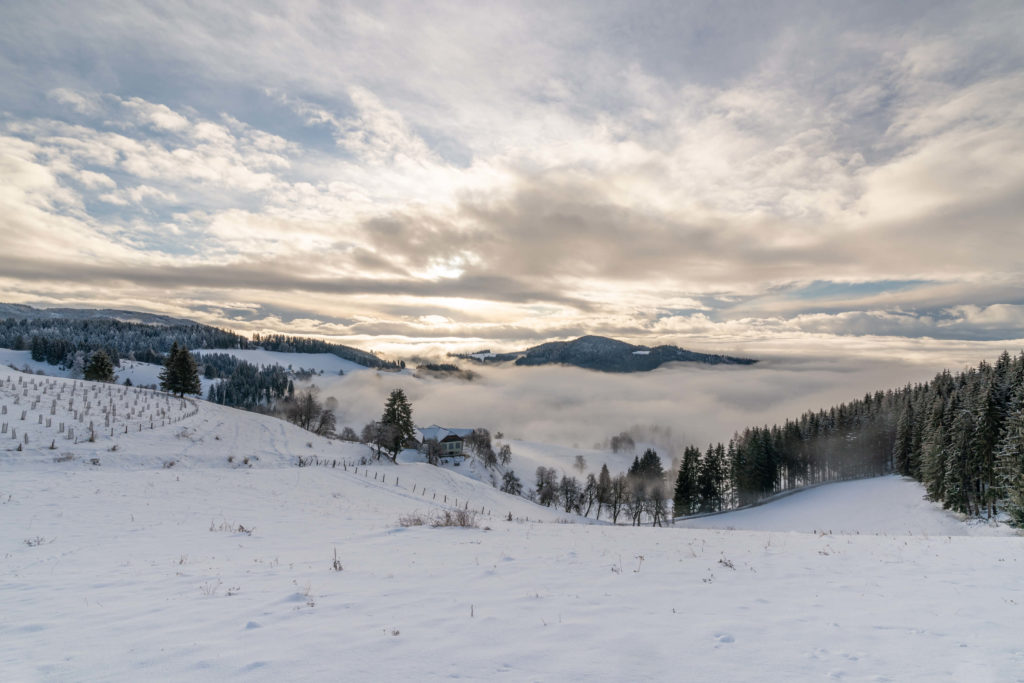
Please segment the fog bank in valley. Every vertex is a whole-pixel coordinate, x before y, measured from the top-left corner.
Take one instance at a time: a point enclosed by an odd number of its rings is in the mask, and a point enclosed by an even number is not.
[[[930,379],[943,367],[906,361],[857,358],[850,360],[820,359],[807,360],[771,359],[754,366],[705,366],[677,363],[646,373],[622,374],[603,373],[562,366],[524,367],[473,367],[480,377],[472,381],[372,372],[354,372],[342,377],[316,377],[323,397],[334,396],[338,401],[338,423],[359,429],[368,421],[379,418],[388,393],[400,386],[412,401],[416,424],[483,428],[503,432],[508,438],[589,448],[630,427],[653,425],[670,430],[671,438],[659,440],[665,451],[691,443],[700,445],[729,439],[732,434],[750,425],[772,424],[874,392]]]

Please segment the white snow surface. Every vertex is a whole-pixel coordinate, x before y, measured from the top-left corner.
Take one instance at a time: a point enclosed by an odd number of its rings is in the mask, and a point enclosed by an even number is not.
[[[31,352],[27,350],[18,351],[9,349],[0,348],[0,364],[7,366],[14,366],[20,370],[26,367],[35,373],[53,377],[63,377],[67,378],[71,376],[71,370],[44,362],[34,361],[31,357]],[[133,386],[159,386],[159,373],[164,369],[161,365],[121,359],[119,367],[115,367],[115,377],[117,383],[122,384],[127,379],[131,379]],[[210,385],[216,381],[200,377],[204,397]]]
[[[19,430],[0,437],[0,681],[117,680],[576,681],[702,680],[1013,681],[1023,680],[1024,538],[984,527],[969,528],[920,498],[920,486],[893,477],[823,487],[750,510],[691,522],[739,526],[736,515],[765,515],[758,530],[628,527],[589,523],[555,523],[567,517],[446,469],[416,463],[349,466],[367,453],[365,446],[323,440],[282,421],[215,405],[81,382],[23,375],[0,367],[0,419]],[[86,424],[114,401],[128,433],[108,431],[94,442],[50,438],[44,420],[75,421],[67,406],[73,386],[76,407],[90,406]],[[483,509],[478,528],[402,527],[398,518],[454,510],[456,497],[460,508]],[[298,456],[347,465],[296,467]],[[789,531],[795,520],[811,520],[811,531]],[[51,416],[52,391],[62,395]],[[30,444],[20,441],[30,422]],[[331,569],[336,551],[341,571]]]
[[[259,366],[279,365],[284,368],[311,370],[323,375],[337,376],[342,372],[347,373],[369,369],[363,366],[327,353],[313,354],[267,351],[260,348],[250,349],[199,349],[194,351],[201,354],[228,354]],[[46,363],[32,360],[30,351],[0,348],[0,364],[21,369],[28,368],[32,371],[55,377],[70,377],[70,370]],[[116,381],[120,383],[129,378],[135,386],[159,386],[159,374],[164,366],[121,359],[119,368],[115,368]],[[217,381],[201,377],[202,396],[206,396],[210,385]],[[318,381],[313,377],[312,384]]]
[[[201,354],[228,354],[259,366],[279,365],[285,368],[312,370],[327,375],[337,375],[342,371],[346,374],[353,371],[367,370],[368,368],[357,363],[343,359],[333,354],[327,353],[299,353],[268,351],[261,348],[252,349],[199,349],[194,351]]]
[[[27,367],[33,372],[41,371],[46,375],[67,376],[67,371],[62,371],[56,366],[51,365],[45,362],[34,361],[31,357],[31,351],[27,350],[16,350],[4,348],[0,348],[0,365],[7,366],[14,365],[20,370]]]
[[[1006,525],[989,524],[976,520],[968,522],[954,513],[940,510],[924,496],[923,486],[911,479],[894,475],[882,477],[835,483],[798,491],[763,505],[725,513],[676,521],[676,527],[712,529],[725,529],[845,534],[940,535],[948,536],[1014,534]]]

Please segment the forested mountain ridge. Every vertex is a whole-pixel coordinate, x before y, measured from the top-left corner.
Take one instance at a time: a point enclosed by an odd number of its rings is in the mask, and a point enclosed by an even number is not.
[[[60,319],[73,320],[116,320],[124,322],[158,325],[196,325],[194,321],[158,314],[116,309],[81,309],[62,307],[41,309],[22,304],[0,303],[0,319],[13,318],[19,320],[25,319],[30,320]]]
[[[392,369],[405,366],[401,361],[386,361],[372,353],[344,345],[327,342],[316,338],[297,337],[278,334],[270,335],[263,335],[255,334],[251,344],[269,351],[296,353],[329,353],[367,367],[388,368]]]
[[[273,351],[285,351],[297,353],[329,353],[367,367],[398,368],[399,362],[386,360],[366,351],[317,339],[279,335],[254,336],[253,340],[233,332],[187,320],[152,314],[108,309],[38,309],[16,304],[0,304],[0,347],[32,351],[33,360],[71,367],[79,356],[103,349],[116,363],[121,358],[133,358],[142,362],[161,363],[174,342],[189,349],[245,349],[257,346]]]
[[[502,354],[460,354],[459,357],[486,362],[514,361],[517,366],[532,366],[554,364],[570,365],[605,372],[643,372],[653,370],[668,362],[678,361],[711,364],[755,364],[757,360],[694,352],[671,345],[650,346],[636,345],[602,336],[588,335],[573,340],[547,342],[522,351]]]

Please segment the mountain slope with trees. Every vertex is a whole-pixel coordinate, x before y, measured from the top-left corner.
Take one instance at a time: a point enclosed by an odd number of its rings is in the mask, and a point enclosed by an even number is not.
[[[757,360],[713,354],[698,353],[670,345],[664,345],[652,347],[631,344],[602,336],[588,335],[573,340],[548,342],[520,352],[500,354],[459,354],[458,357],[484,362],[506,362],[511,361],[520,366],[532,366],[554,364],[570,365],[605,372],[618,372],[622,373],[651,371],[668,362],[693,362],[707,364],[725,364],[752,365]]]
[[[687,449],[678,473],[675,491],[675,514],[718,511],[749,505],[781,492],[816,484],[896,472],[923,482],[930,498],[959,513],[990,518],[1004,509],[1018,525],[1024,525],[1024,352],[1014,359],[1005,351],[994,364],[986,362],[960,373],[940,372],[932,381],[874,394],[824,410],[808,412],[783,424],[748,428],[733,437],[727,445],[710,445],[702,457],[697,449]]]
[[[71,368],[77,362],[81,363],[95,351],[102,349],[116,367],[121,358],[129,358],[143,362],[163,364],[164,358],[175,342],[191,349],[245,349],[259,347],[272,351],[300,353],[329,353],[367,367],[390,369],[401,368],[401,362],[385,360],[371,353],[347,346],[309,338],[280,335],[254,335],[252,340],[236,333],[191,321],[152,314],[106,309],[40,309],[14,304],[0,304],[0,347],[18,350],[31,350],[33,360]]]

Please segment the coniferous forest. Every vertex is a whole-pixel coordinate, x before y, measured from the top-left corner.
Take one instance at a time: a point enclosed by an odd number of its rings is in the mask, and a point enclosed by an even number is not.
[[[260,408],[270,410],[276,402],[295,391],[288,371],[278,365],[259,366],[226,354],[204,354],[197,359],[204,367],[204,375],[210,379],[221,379],[210,386],[207,396],[208,401],[249,410]]]
[[[71,368],[79,351],[87,356],[98,350],[103,350],[117,366],[122,357],[161,365],[174,343],[193,349],[244,349],[258,347],[268,350],[301,353],[329,353],[367,367],[398,368],[400,362],[384,360],[371,353],[343,345],[330,343],[321,340],[279,335],[254,335],[252,340],[229,331],[196,323],[154,324],[131,322],[106,318],[85,319],[65,318],[7,318],[0,321],[0,348],[31,351],[33,360]]]
[[[674,499],[676,515],[712,512],[752,504],[778,493],[820,483],[896,472],[922,481],[930,497],[952,510],[975,516],[991,516],[1004,509],[1018,525],[1024,525],[1024,353],[1014,358],[1005,351],[994,364],[982,361],[977,367],[955,374],[945,370],[929,382],[873,394],[823,411],[809,412],[784,424],[749,428],[734,436],[727,444],[710,445],[703,454],[695,447],[686,448],[677,476]]]
[[[298,353],[328,353],[367,367],[395,369],[404,365],[399,361],[386,361],[371,353],[343,345],[330,343],[319,339],[276,334],[272,335],[264,335],[254,334],[252,345],[271,351]]]

